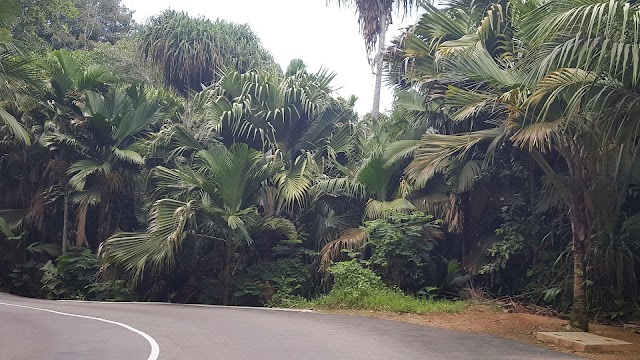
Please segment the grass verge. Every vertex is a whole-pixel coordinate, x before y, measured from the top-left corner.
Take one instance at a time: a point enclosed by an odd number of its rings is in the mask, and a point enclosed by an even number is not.
[[[390,289],[382,289],[384,290],[373,291],[363,296],[353,296],[347,292],[335,290],[328,294],[313,300],[298,299],[297,301],[291,301],[287,305],[293,308],[305,308],[325,310],[363,310],[402,313],[423,314],[436,313],[461,313],[471,305],[466,301],[453,301],[422,299],[407,295],[399,291]]]
[[[285,302],[280,302],[279,306],[298,308],[308,308],[326,310],[360,310],[417,314],[440,313],[460,313],[468,307],[470,303],[463,301],[441,301],[419,298],[405,294],[400,289],[386,287],[381,278],[369,269],[364,268],[355,260],[334,264],[330,270],[334,277],[334,284],[332,289],[328,294],[310,301],[300,298],[289,299]]]

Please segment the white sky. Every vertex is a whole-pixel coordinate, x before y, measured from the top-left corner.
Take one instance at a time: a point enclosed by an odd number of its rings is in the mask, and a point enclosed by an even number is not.
[[[370,112],[373,97],[374,79],[371,68],[368,63],[363,39],[360,34],[356,16],[352,9],[339,8],[334,1],[327,6],[326,0],[180,0],[123,0],[122,3],[134,12],[134,19],[139,22],[168,8],[188,12],[191,16],[203,15],[212,20],[218,18],[237,23],[247,23],[260,38],[265,48],[272,53],[278,63],[285,69],[291,59],[300,58],[306,63],[312,72],[324,67],[336,73],[336,77],[332,84],[338,90],[338,94],[345,97],[355,95],[359,98],[355,108],[361,116]],[[396,16],[387,37],[387,42],[400,33],[399,29],[414,22],[416,15],[401,22],[401,16]],[[390,110],[393,96],[391,90],[383,87],[381,111]]]

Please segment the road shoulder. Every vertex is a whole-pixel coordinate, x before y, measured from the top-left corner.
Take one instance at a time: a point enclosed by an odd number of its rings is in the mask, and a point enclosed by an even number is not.
[[[493,335],[518,341],[524,343],[577,355],[594,360],[635,360],[640,359],[640,334],[636,333],[636,329],[599,325],[590,325],[592,333],[629,342],[635,344],[635,350],[631,352],[601,353],[582,353],[536,340],[536,331],[566,331],[567,321],[562,319],[529,314],[504,312],[492,306],[475,305],[461,314],[427,314],[423,315],[411,314],[402,314],[368,311],[340,310],[322,310],[318,312],[378,318],[461,331]]]

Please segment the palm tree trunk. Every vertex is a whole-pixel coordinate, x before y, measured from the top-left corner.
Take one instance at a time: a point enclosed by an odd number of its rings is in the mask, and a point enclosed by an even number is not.
[[[569,217],[572,229],[573,261],[573,299],[572,310],[570,320],[570,325],[583,331],[588,331],[588,321],[589,321],[587,304],[586,283],[586,246],[590,236],[591,230],[588,211],[586,211],[584,194],[577,196],[572,196],[573,199],[569,213]]]
[[[374,119],[378,118],[380,110],[381,90],[382,77],[383,67],[383,55],[385,50],[386,34],[388,27],[389,26],[386,20],[381,29],[379,36],[378,50],[375,59],[375,85],[374,90],[373,105],[372,109],[371,114]]]
[[[63,209],[63,223],[62,246],[62,251],[63,253],[67,251],[68,249],[69,242],[68,237],[68,219],[69,207],[68,190],[65,186],[64,202]]]
[[[223,305],[229,305],[230,291],[231,270],[231,265],[233,254],[233,246],[230,239],[225,242],[225,254],[223,274],[223,285],[224,290],[223,297]]]
[[[585,263],[586,248],[584,239],[581,239],[578,234],[573,234],[573,260],[574,264],[573,275],[573,301],[570,321],[570,325],[583,331],[588,331],[588,316],[586,290]]]
[[[569,139],[569,148],[560,151],[567,164],[572,181],[570,188],[566,196],[567,205],[569,210],[568,215],[572,230],[573,264],[573,298],[572,309],[569,323],[573,327],[583,331],[588,331],[588,324],[589,320],[587,295],[586,291],[587,279],[586,269],[587,245],[590,240],[592,229],[592,216],[593,212],[590,207],[591,201],[589,196],[588,175],[588,160],[576,155],[581,153],[580,149],[573,140]]]

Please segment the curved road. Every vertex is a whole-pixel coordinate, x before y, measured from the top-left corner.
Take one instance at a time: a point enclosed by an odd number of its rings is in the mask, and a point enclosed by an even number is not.
[[[250,359],[279,360],[292,359],[317,360],[336,359],[346,360],[357,359],[496,360],[581,359],[577,357],[495,337],[441,329],[384,320],[296,311],[151,303],[101,303],[54,301],[30,299],[0,293],[0,360],[115,360],[176,360],[199,359],[241,360]]]

